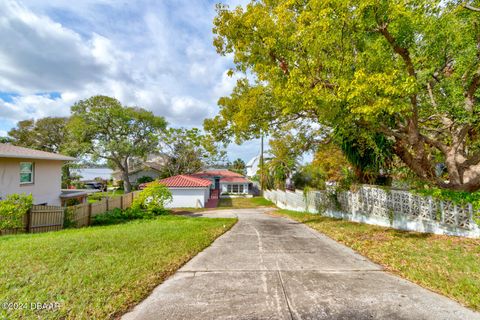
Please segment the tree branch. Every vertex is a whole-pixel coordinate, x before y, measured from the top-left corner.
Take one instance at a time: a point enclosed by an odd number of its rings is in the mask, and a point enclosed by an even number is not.
[[[480,8],[474,7],[467,3],[466,3],[462,5],[464,6],[463,7],[466,9],[476,12],[480,12]]]
[[[416,77],[416,74],[414,66],[409,53],[408,49],[402,47],[397,44],[395,39],[394,38],[390,33],[387,28],[387,24],[383,24],[378,27],[378,31],[382,34],[392,47],[396,53],[400,55],[404,61],[406,65],[408,73],[411,76]]]

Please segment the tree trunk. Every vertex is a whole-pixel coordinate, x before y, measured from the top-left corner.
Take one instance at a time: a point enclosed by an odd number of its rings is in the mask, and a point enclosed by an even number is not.
[[[131,192],[132,188],[132,186],[129,180],[129,178],[128,167],[123,170],[122,171],[122,176],[124,188],[124,192],[127,193]]]
[[[443,155],[444,161],[448,174],[447,181],[436,175],[435,170],[436,161],[430,155],[431,151],[426,150],[428,145],[423,139],[421,139],[412,143],[406,139],[401,139],[396,137],[395,149],[395,153],[407,166],[411,170],[420,178],[425,181],[432,183],[438,187],[458,191],[472,192],[480,190],[480,164],[475,163],[470,165],[465,165],[466,159],[459,149],[451,147],[443,148],[437,148]]]
[[[122,174],[124,186],[124,192],[127,193],[131,192],[132,188],[132,186],[129,179],[129,172],[128,161],[128,157],[124,159],[124,161],[122,170]]]

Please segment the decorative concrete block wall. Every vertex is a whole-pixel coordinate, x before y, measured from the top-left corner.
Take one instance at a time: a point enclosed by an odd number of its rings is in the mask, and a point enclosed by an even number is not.
[[[443,201],[418,195],[402,190],[386,190],[378,187],[364,185],[354,192],[350,191],[335,192],[331,191],[312,191],[304,192],[300,190],[295,191],[269,190],[264,191],[264,197],[274,203],[280,208],[295,211],[318,213],[326,216],[404,230],[480,238],[480,226],[475,222],[473,209],[470,204],[463,206],[454,204],[448,201]]]

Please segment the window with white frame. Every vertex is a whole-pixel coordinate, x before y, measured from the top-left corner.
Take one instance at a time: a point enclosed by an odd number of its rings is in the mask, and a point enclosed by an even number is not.
[[[29,184],[34,183],[34,163],[32,162],[21,162],[20,165],[20,184]]]
[[[242,184],[228,184],[227,186],[226,184],[227,193],[235,193],[240,194],[244,193],[245,189],[245,186]]]

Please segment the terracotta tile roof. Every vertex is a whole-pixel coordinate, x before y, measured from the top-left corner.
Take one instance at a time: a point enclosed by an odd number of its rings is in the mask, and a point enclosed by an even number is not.
[[[175,188],[203,188],[208,187],[213,183],[209,180],[200,178],[189,175],[178,175],[159,180],[160,183],[164,184],[168,187]]]
[[[196,173],[191,176],[193,176],[201,178],[209,178],[220,177],[220,183],[224,182],[225,183],[229,182],[236,183],[249,183],[249,180],[247,179],[242,175],[238,173],[225,169],[219,169],[217,170],[207,170]]]
[[[225,183],[229,182],[234,183],[249,183],[249,180],[243,177],[223,177],[220,179],[220,183]]]
[[[20,147],[8,144],[4,144],[0,143],[0,158],[11,158],[34,159],[56,160],[63,161],[72,161],[77,159],[59,154],[42,151],[28,148]]]

